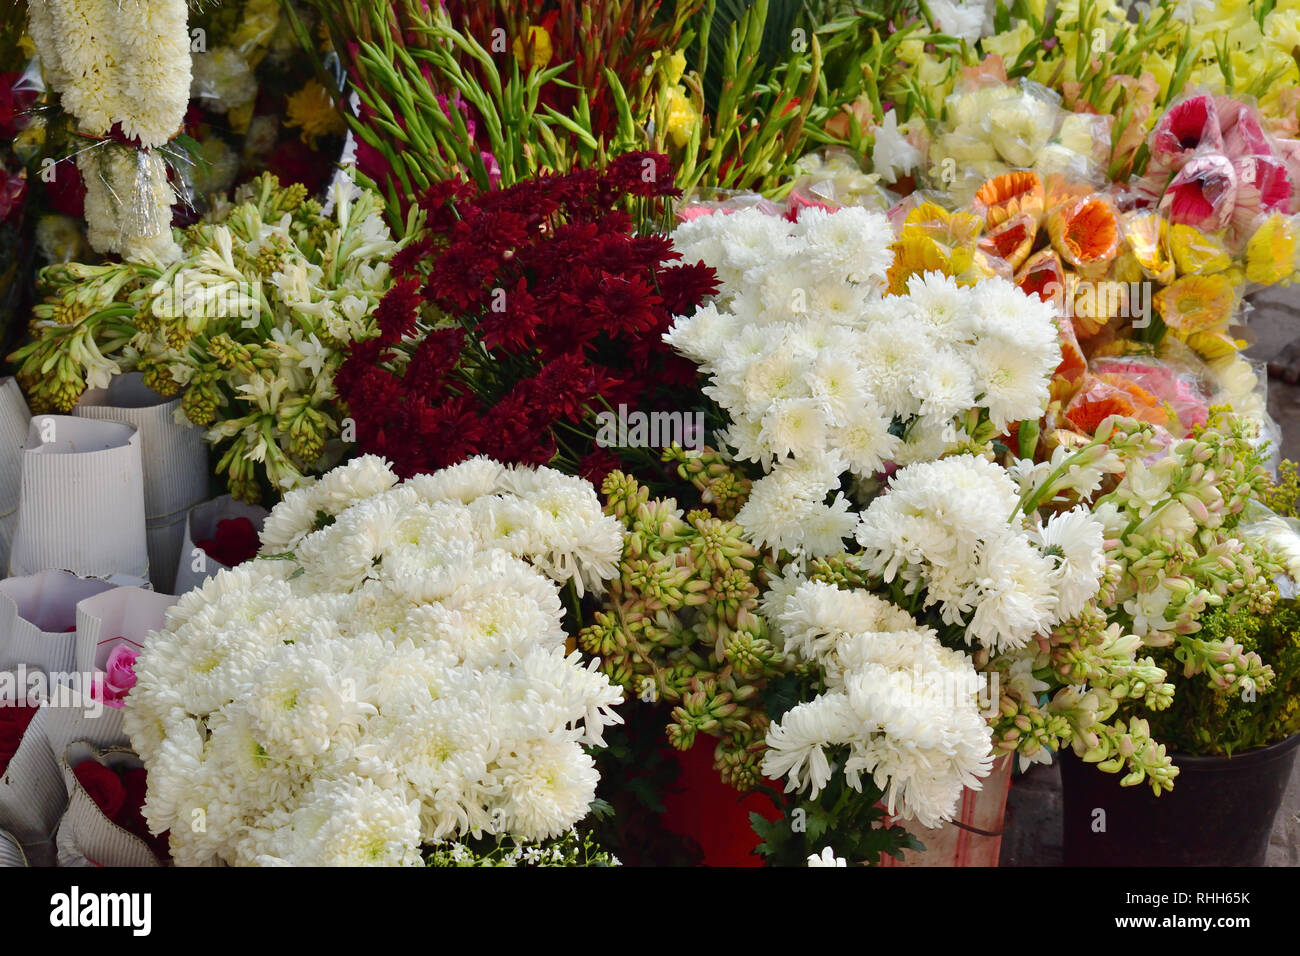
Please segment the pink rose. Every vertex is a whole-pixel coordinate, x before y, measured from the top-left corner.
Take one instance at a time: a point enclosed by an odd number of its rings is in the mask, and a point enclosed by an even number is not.
[[[91,692],[92,699],[101,700],[107,706],[121,709],[125,697],[138,681],[134,669],[139,652],[129,645],[123,643],[117,645],[110,651],[103,673],[96,673]]]

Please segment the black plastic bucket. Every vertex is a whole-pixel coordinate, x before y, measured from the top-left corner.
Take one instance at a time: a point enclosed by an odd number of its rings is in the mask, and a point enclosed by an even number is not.
[[[1109,774],[1081,761],[1068,751],[1061,755],[1064,814],[1064,863],[1069,866],[1263,866],[1272,828],[1293,769],[1300,742],[1299,733],[1275,744],[1228,757],[1171,756],[1180,771],[1171,790],[1156,798],[1147,784],[1124,788],[1118,785],[1123,773]]]

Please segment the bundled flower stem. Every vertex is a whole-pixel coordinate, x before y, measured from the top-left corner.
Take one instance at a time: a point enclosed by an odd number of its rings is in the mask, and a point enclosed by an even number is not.
[[[375,334],[374,308],[389,284],[388,258],[403,246],[391,238],[381,216],[379,198],[369,191],[349,196],[350,184],[340,187],[333,216],[327,218],[301,185],[283,187],[268,173],[241,188],[217,221],[200,223],[181,234],[185,256],[168,267],[141,263],[52,265],[41,273],[42,302],[35,306],[30,341],[11,356],[34,411],[69,411],[86,387],[104,387],[117,372],[140,370],[149,386],[167,397],[183,391],[181,408],[188,421],[207,430],[207,440],[222,453],[217,467],[235,496],[254,501],[263,497],[263,476],[275,495],[299,482],[307,472],[329,468],[327,443],[341,434],[342,418],[335,405],[333,378],[348,343]]]

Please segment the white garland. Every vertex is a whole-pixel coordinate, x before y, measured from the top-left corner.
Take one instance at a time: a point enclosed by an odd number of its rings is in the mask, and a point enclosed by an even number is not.
[[[104,138],[116,123],[127,138],[138,140],[144,151],[144,159],[126,158],[119,150],[101,143],[84,149],[76,158],[87,187],[86,211],[90,244],[99,253],[119,253],[126,259],[167,260],[180,254],[170,235],[171,206],[176,197],[167,182],[165,165],[153,150],[166,144],[182,127],[191,85],[191,59],[186,0],[29,0],[29,28],[48,83],[60,96],[64,108],[76,119],[80,132],[94,138]]]

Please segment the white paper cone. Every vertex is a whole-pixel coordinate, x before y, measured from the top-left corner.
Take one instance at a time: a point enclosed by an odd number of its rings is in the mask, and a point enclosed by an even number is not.
[[[0,868],[24,868],[28,867],[27,859],[22,847],[18,840],[6,831],[0,829]]]
[[[48,569],[67,570],[84,576],[105,577],[118,574],[147,579],[148,567],[140,433],[132,425],[70,416],[42,416],[32,418],[23,455],[20,501],[10,560],[10,574],[21,575]]]
[[[67,747],[63,761],[63,769],[70,793],[67,810],[59,824],[57,834],[58,860],[59,866],[156,867],[161,865],[145,842],[106,817],[76,778],[72,769],[85,760],[95,760],[114,771],[124,767],[140,768],[142,764],[138,756],[124,748],[110,748],[102,751],[85,742],[74,742]]]
[[[194,426],[177,424],[174,415],[181,398],[166,399],[146,386],[140,373],[127,373],[113,378],[106,389],[88,389],[73,410],[74,416],[121,422],[134,426],[141,436],[147,545],[151,580],[158,591],[171,593],[173,572],[181,546],[187,511],[206,497],[208,486],[208,457],[202,431]]]
[[[239,501],[227,494],[194,507],[189,513],[172,591],[178,596],[202,585],[206,579],[228,568],[196,547],[196,541],[213,539],[220,521],[240,517],[248,518],[259,533],[269,512],[264,508]]]
[[[61,688],[53,688],[46,734],[53,752],[60,755],[73,741],[84,740],[102,748],[129,746],[130,742],[122,726],[124,710],[91,698],[89,683],[94,672],[105,670],[108,657],[115,646],[126,642],[139,651],[144,646],[150,633],[161,628],[165,622],[166,611],[178,598],[143,589],[124,587],[103,592],[81,602],[77,607],[77,640],[75,660],[76,680]]]
[[[29,429],[30,413],[15,378],[0,378],[0,578],[4,575],[9,563],[10,549],[17,517],[22,463],[22,448]]]
[[[18,749],[0,779],[0,828],[7,830],[22,844],[29,859],[39,865],[39,859],[49,854],[55,829],[66,806],[67,794],[59,767],[45,737],[45,729],[48,707],[42,706],[29,724]]]
[[[113,588],[113,584],[103,580],[80,578],[65,571],[45,571],[34,575],[10,578],[0,581],[0,669],[11,668],[21,664],[37,667],[46,672],[56,674],[72,671],[76,656],[77,634],[66,630],[78,623],[77,603]]]

